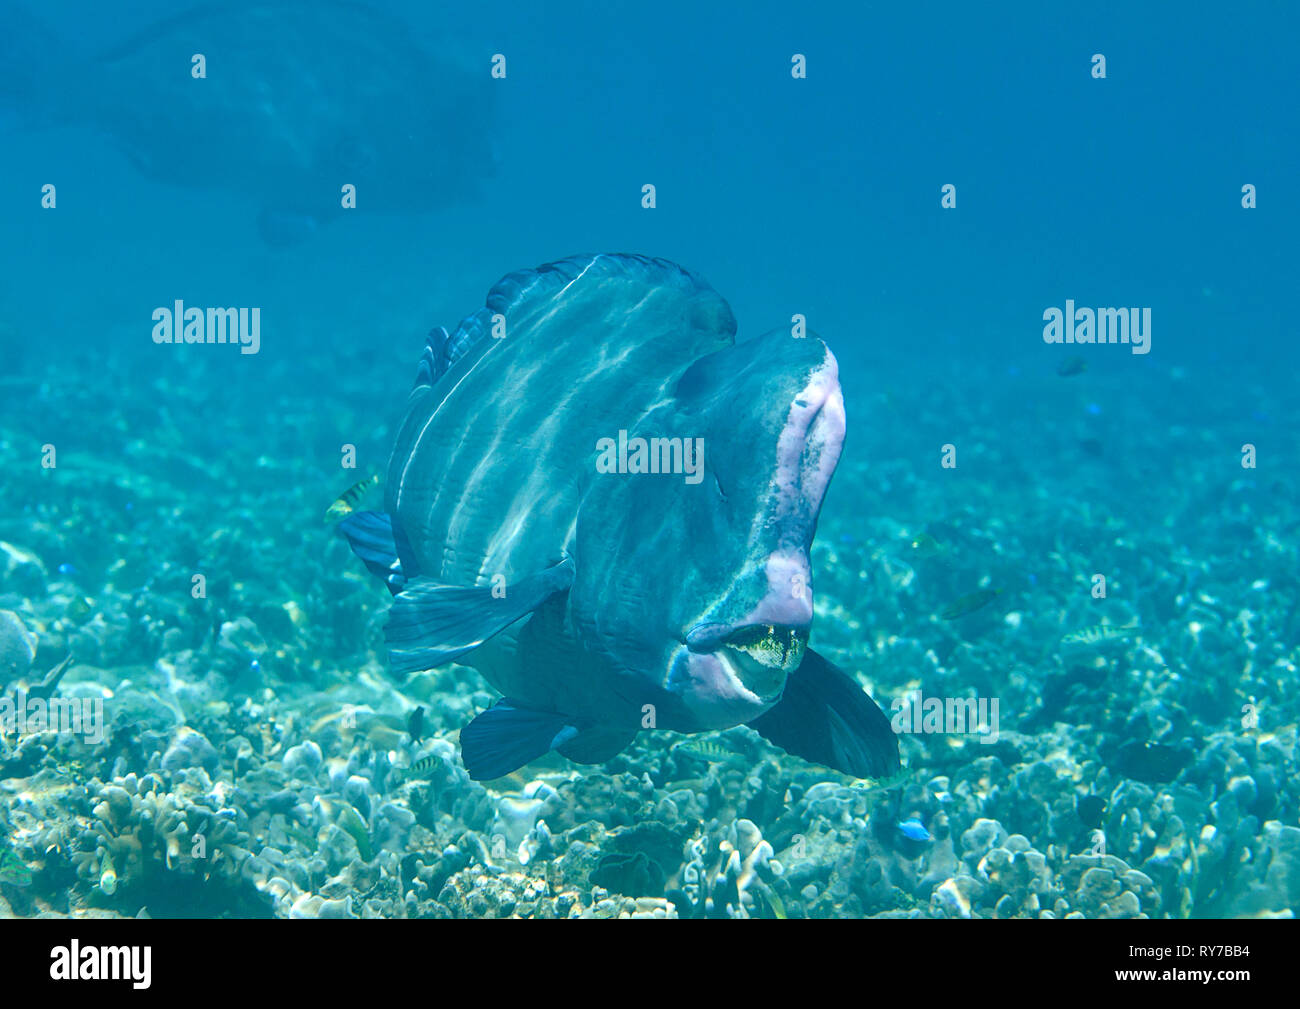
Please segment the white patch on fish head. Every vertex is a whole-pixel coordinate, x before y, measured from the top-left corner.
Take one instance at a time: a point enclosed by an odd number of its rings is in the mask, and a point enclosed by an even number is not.
[[[751,525],[750,543],[759,556],[736,576],[729,591],[683,632],[684,648],[673,652],[666,686],[679,695],[703,727],[720,728],[752,720],[780,700],[788,675],[798,668],[807,645],[813,617],[812,578],[809,551],[820,509],[841,453],[845,431],[845,413],[836,360],[829,350],[791,401],[776,443],[775,463],[766,491],[766,503]]]

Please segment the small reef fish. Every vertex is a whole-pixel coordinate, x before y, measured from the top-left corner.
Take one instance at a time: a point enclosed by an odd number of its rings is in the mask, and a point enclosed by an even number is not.
[[[324,521],[328,523],[340,520],[353,513],[358,505],[372,487],[376,486],[379,481],[378,475],[373,475],[358,482],[347,489],[330,505],[325,514]]]
[[[412,743],[419,743],[424,734],[424,718],[425,710],[423,706],[417,706],[411,713],[408,720],[407,729],[410,739]]]
[[[1176,746],[1161,743],[1132,740],[1122,745],[1117,752],[1114,767],[1122,776],[1149,784],[1161,784],[1173,781],[1196,756],[1196,748],[1186,743]]]
[[[354,806],[342,799],[332,796],[318,796],[314,801],[314,807],[327,821],[336,825],[354,839],[363,860],[369,861],[372,857],[371,843],[369,836],[369,828],[365,820]]]
[[[912,773],[908,767],[900,767],[895,773],[876,779],[860,779],[854,782],[854,786],[863,789],[870,794],[887,792],[910,780]]]
[[[690,757],[712,763],[723,763],[740,755],[736,750],[712,740],[706,739],[688,740],[678,743],[672,748],[674,752],[682,753]]]
[[[917,842],[929,842],[934,840],[932,835],[918,817],[911,817],[898,823],[898,829],[900,834],[909,840]]]
[[[938,613],[940,619],[947,621],[956,619],[974,612],[983,608],[1001,593],[1002,589],[983,589],[972,593],[962,596],[946,606]]]
[[[69,620],[78,621],[83,620],[93,612],[92,601],[85,596],[77,595],[70,600],[65,609],[65,615]]]
[[[1087,369],[1087,360],[1078,356],[1073,356],[1063,360],[1056,370],[1056,374],[1061,377],[1070,377],[1084,373]]]
[[[1085,650],[1131,639],[1137,627],[1137,623],[1120,626],[1105,624],[1094,625],[1075,631],[1063,636],[1060,643],[1063,647],[1074,650]]]
[[[404,676],[456,662],[475,667],[503,698],[460,730],[461,759],[473,780],[499,779],[552,751],[581,764],[602,764],[628,747],[654,712],[653,729],[696,734],[746,724],[787,752],[855,777],[881,777],[899,768],[899,745],[888,717],[853,677],[808,647],[813,619],[811,549],[820,509],[843,446],[845,415],[836,360],[820,338],[792,339],[784,328],[738,343],[732,308],[710,285],[673,262],[632,255],[587,255],[507,275],[454,331],[431,330],[389,462],[383,511],[356,511],[339,524],[353,551],[395,596],[385,630],[392,673]]]
[[[912,540],[911,545],[912,555],[917,558],[926,559],[938,557],[947,553],[948,549],[933,536],[927,533],[922,533]]]
[[[431,754],[416,761],[407,767],[401,777],[406,780],[425,776],[428,772],[442,763],[442,758],[436,754]]]

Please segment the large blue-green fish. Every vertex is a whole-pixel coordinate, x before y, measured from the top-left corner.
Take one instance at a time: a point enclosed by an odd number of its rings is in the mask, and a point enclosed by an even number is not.
[[[406,215],[455,206],[477,195],[497,164],[492,142],[493,84],[486,61],[478,64],[443,33],[423,34],[379,4],[334,0],[241,0],[234,2],[192,4],[132,31],[108,51],[63,41],[37,18],[7,14],[0,38],[0,106],[35,107],[42,120],[62,126],[90,127],[105,136],[150,180],[171,185],[233,193],[256,203],[260,234],[271,245],[287,245],[309,238],[324,222],[342,216],[343,185],[355,186],[356,212]]]
[[[393,671],[405,674],[455,661],[472,666],[505,697],[461,730],[462,757],[473,779],[490,779],[509,773],[553,749],[580,763],[600,763],[622,750],[643,727],[692,733],[747,724],[787,751],[858,777],[880,777],[898,770],[898,747],[887,717],[852,678],[807,647],[813,614],[810,550],[820,509],[840,454],[846,420],[835,359],[820,339],[777,331],[737,345],[732,309],[709,285],[671,262],[624,254],[573,258],[506,276],[452,334],[435,328],[421,361],[387,472],[385,512],[356,512],[340,524],[353,549],[395,594],[386,632]]]

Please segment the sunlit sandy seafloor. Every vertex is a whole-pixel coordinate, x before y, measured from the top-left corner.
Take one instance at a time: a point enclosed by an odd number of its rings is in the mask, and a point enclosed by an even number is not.
[[[457,758],[456,731],[495,698],[472,670],[454,666],[397,686],[384,669],[381,629],[387,598],[320,517],[340,490],[383,464],[418,346],[369,351],[348,362],[268,364],[248,383],[221,382],[200,353],[152,384],[149,396],[116,395],[137,378],[106,361],[84,362],[85,384],[61,374],[5,380],[0,481],[0,602],[40,637],[30,683],[72,651],[63,696],[105,698],[110,736],[99,746],[45,732],[0,744],[0,913],[18,915],[689,917],[969,916],[974,917],[1289,916],[1300,903],[1296,754],[1298,590],[1296,459],[1246,472],[1234,453],[1285,412],[1253,389],[1220,389],[1201,429],[1160,424],[1161,402],[1133,397],[1091,430],[1048,419],[1063,401],[1097,392],[1050,374],[876,388],[844,361],[851,437],[822,519],[814,557],[817,647],[855,675],[885,707],[908,692],[998,699],[999,737],[904,735],[905,779],[888,787],[853,781],[780,753],[745,727],[705,738],[713,747],[676,746],[686,738],[648,731],[609,765],[582,770],[554,756],[486,787],[468,780]],[[1096,648],[1062,648],[1061,637],[1099,623],[1132,630]],[[1002,590],[990,605],[952,621],[937,618],[947,604],[984,586]],[[427,740],[413,748],[405,729],[413,706],[424,705]],[[358,442],[362,469],[349,475],[336,466],[341,442]],[[1196,394],[1194,374],[1160,385],[1169,401]],[[958,437],[959,469],[940,471],[937,446]],[[1108,599],[1090,598],[1093,573],[1108,572]],[[57,470],[39,468],[44,443],[59,446]],[[898,825],[917,819],[933,840],[913,840]],[[193,574],[206,575],[207,598],[191,598]]]

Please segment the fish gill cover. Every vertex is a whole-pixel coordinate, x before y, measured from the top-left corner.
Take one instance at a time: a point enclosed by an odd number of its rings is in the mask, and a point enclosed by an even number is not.
[[[675,1],[635,11],[612,5],[241,2],[12,5],[0,37],[0,351],[0,915],[22,917],[1291,918],[1300,902],[1298,462],[1293,329],[1296,134],[1286,114],[1297,12],[1277,5],[1167,15],[1153,5],[942,10],[758,3],[744,16]]]

